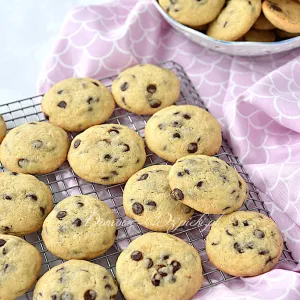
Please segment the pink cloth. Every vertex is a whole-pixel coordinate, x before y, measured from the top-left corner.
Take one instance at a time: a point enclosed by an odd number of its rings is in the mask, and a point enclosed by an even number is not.
[[[210,51],[195,44],[169,27],[149,0],[120,0],[104,6],[87,6],[74,9],[68,16],[46,66],[44,74],[39,84],[39,91],[44,94],[52,84],[65,78],[75,76],[84,76],[102,78],[116,74],[126,67],[145,62],[156,63],[173,60],[182,65],[209,109],[219,120],[222,124],[224,132],[236,154],[240,157],[247,171],[259,190],[272,216],[280,227],[289,248],[293,253],[295,259],[300,260],[300,49],[287,53],[271,56],[256,58],[231,57]],[[296,270],[292,271],[293,265],[289,264],[257,277],[245,279],[235,279],[228,283],[200,291],[194,299],[300,299],[300,275]]]

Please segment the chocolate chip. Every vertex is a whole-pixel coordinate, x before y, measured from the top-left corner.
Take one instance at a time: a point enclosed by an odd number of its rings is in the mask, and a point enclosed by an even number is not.
[[[160,284],[160,280],[161,278],[159,274],[155,274],[152,278],[152,280],[151,281],[154,286],[159,286]]]
[[[174,133],[173,136],[173,138],[181,138],[181,135],[178,133]]]
[[[42,147],[43,146],[43,142],[39,140],[36,140],[32,142],[32,147],[36,149],[38,149]]]
[[[230,236],[233,236],[233,234],[232,234],[227,230],[226,229],[226,234]]]
[[[155,210],[157,206],[156,202],[152,201],[148,201],[144,204],[149,207],[149,210]]]
[[[5,232],[9,232],[10,230],[11,229],[7,226],[2,226],[3,231]]]
[[[110,154],[106,154],[104,157],[104,159],[108,161],[112,159],[110,158],[112,158]]]
[[[240,246],[240,244],[236,242],[234,245],[235,250],[239,252],[240,253],[244,253],[244,249]]]
[[[81,141],[82,140],[78,139],[74,142],[74,147],[75,149],[78,148],[81,143]]]
[[[214,242],[210,245],[215,246],[219,244],[219,242],[216,243]]]
[[[90,107],[89,106],[88,111],[93,111],[93,109],[94,108]]]
[[[253,242],[249,242],[244,246],[248,249],[253,249],[254,247],[254,246]]]
[[[237,191],[235,190],[234,190],[230,193],[233,194]]]
[[[239,223],[238,220],[234,220],[232,224],[234,226],[238,226]]]
[[[161,106],[161,101],[156,99],[152,99],[148,100],[149,104],[152,108],[157,108]]]
[[[149,269],[153,266],[153,260],[150,258],[146,258],[146,268]]]
[[[56,217],[60,220],[62,220],[67,214],[67,212],[65,211],[62,211],[58,212]]]
[[[67,104],[65,101],[61,101],[56,105],[61,108],[66,108]]]
[[[201,188],[203,184],[203,181],[199,181],[196,185],[196,187]]]
[[[83,207],[85,205],[81,202],[77,202],[77,206],[79,207]]]
[[[282,9],[279,7],[274,3],[269,3],[270,8],[276,11],[281,12],[282,12]]]
[[[92,82],[93,84],[99,87],[99,84],[96,82]]]
[[[62,94],[63,92],[63,90],[60,90],[56,93],[58,94]]]
[[[147,179],[149,176],[146,172],[145,174],[141,175],[141,176],[138,180],[138,181],[142,181]]]
[[[111,175],[113,176],[117,176],[118,174],[119,173],[115,171],[111,171]]]
[[[269,253],[269,250],[264,249],[262,250],[261,250],[257,253],[260,255],[265,255]]]
[[[125,100],[125,97],[122,97],[121,99],[123,103],[127,106],[127,104]]]
[[[180,122],[176,121],[175,120],[172,124],[172,126],[178,128],[182,127],[182,124]]]
[[[108,176],[104,177],[101,177],[101,179],[106,181],[110,179],[110,177]]]
[[[45,213],[45,208],[41,207],[40,206],[40,210],[43,216]]]
[[[97,293],[93,290],[87,290],[84,294],[84,300],[95,300],[97,296]]]
[[[188,154],[189,153],[193,153],[197,152],[198,148],[198,147],[197,143],[190,143],[187,147]]]
[[[270,255],[266,262],[267,265],[268,263],[273,261],[274,257],[273,259]]]
[[[143,213],[144,209],[143,205],[138,202],[135,202],[132,206],[132,210],[134,214],[139,215],[141,215]]]
[[[239,182],[239,188],[243,187],[242,186],[242,184],[240,180]]]
[[[105,289],[109,291],[113,289],[112,288],[110,284],[106,284],[108,285],[105,285]]]
[[[163,128],[163,124],[159,124],[158,127],[161,131]]]
[[[261,239],[265,237],[265,236],[264,232],[260,231],[262,230],[256,229],[253,234],[254,234],[254,236]]]
[[[157,89],[155,85],[150,84],[150,85],[147,86],[147,91],[152,94],[154,94],[155,93]]]
[[[178,172],[177,175],[179,177],[183,177],[184,176],[184,172]]]
[[[249,226],[249,224],[247,220],[245,221],[243,221],[244,226]]]
[[[221,210],[224,211],[231,208],[231,206],[228,206],[223,209]]]
[[[123,148],[122,152],[123,151],[124,152],[128,152],[130,150],[130,146],[128,144],[122,143],[121,145]]]
[[[3,197],[5,200],[12,200],[12,197],[10,195],[4,194]]]
[[[138,251],[134,251],[133,253],[132,251],[131,258],[132,260],[136,261],[140,261],[143,257],[142,252]]]
[[[26,198],[29,198],[35,201],[39,200],[38,199],[38,197],[34,194],[26,194]]]
[[[6,243],[6,241],[2,239],[0,239],[0,247],[3,247]]]
[[[114,129],[110,129],[108,132],[113,135],[115,134],[119,134],[119,131],[118,130],[113,128]]]
[[[49,115],[48,115],[44,113],[45,119],[48,120],[49,120]]]
[[[183,118],[188,120],[191,119],[191,116],[187,114],[185,114],[184,113]]]
[[[67,292],[62,292],[64,293],[60,296],[60,300],[73,300],[73,295],[71,293]],[[62,281],[62,278],[61,279]]]
[[[17,176],[19,174],[15,172],[10,172],[10,175]]]
[[[6,248],[3,248],[2,254],[5,255],[7,254],[7,252]]]
[[[181,264],[177,261],[172,261],[171,264],[173,267],[173,274],[174,274],[181,268]]]
[[[52,295],[51,298],[53,300],[58,300],[58,297],[56,295]]]
[[[182,200],[184,199],[184,195],[182,191],[180,189],[176,188],[175,188],[171,193],[172,198],[176,200]]]
[[[169,274],[167,273],[161,269],[166,267],[164,266],[159,268],[157,269],[159,270],[157,270],[159,274],[163,277],[165,277]]]
[[[3,266],[3,270],[2,268],[3,272],[6,272],[7,268],[8,270],[9,264],[5,263]]]
[[[22,168],[27,167],[27,166],[29,162],[27,159],[21,158],[23,159],[19,159],[18,162],[19,167]]]
[[[224,29],[228,23],[228,21],[226,21],[223,26]]]
[[[120,88],[121,90],[122,91],[126,91],[128,88],[128,83],[126,82],[122,84]]]
[[[87,101],[88,104],[90,104],[93,100],[92,96],[91,98],[90,96]]]
[[[71,223],[77,227],[80,227],[82,225],[82,221],[78,218],[77,218]]]

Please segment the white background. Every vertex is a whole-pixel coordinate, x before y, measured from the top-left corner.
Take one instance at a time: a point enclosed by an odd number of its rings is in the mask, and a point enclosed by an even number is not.
[[[45,61],[51,50],[52,46],[66,16],[68,11],[74,7],[81,5],[96,4],[108,2],[110,0],[0,0],[0,37],[1,41],[0,48],[0,104],[17,100],[36,95],[37,91],[37,81]]]

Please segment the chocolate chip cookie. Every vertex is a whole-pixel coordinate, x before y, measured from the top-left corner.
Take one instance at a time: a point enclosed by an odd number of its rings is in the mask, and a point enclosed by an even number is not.
[[[293,33],[300,33],[300,4],[295,1],[291,0],[271,0],[273,1],[265,0],[262,5],[262,9],[267,19],[276,27],[282,30]]]
[[[267,30],[259,30],[251,29],[244,35],[243,39],[246,41],[261,42],[273,42],[276,40],[276,36],[274,32],[275,31]]]
[[[89,300],[114,299],[117,293],[118,289],[110,273],[103,267],[93,263],[81,260],[71,260],[69,261],[54,267],[42,276],[37,283],[34,291],[33,300],[46,300],[50,299],[57,300],[75,300],[80,299]]]
[[[254,24],[253,27],[254,29],[259,30],[272,30],[276,28],[264,15],[262,12],[261,14]]]
[[[0,300],[13,300],[23,295],[29,290],[36,280],[40,271],[42,259],[38,250],[21,238],[9,235],[0,234]]]
[[[169,161],[174,162],[180,158],[190,154],[198,154],[213,155],[218,152],[222,142],[221,127],[215,118],[208,112],[196,106],[188,105],[183,105],[181,106],[172,106],[164,109],[154,114],[149,120],[146,125],[145,132],[146,143],[151,150],[160,157]]]
[[[82,131],[94,125],[103,123],[111,116],[115,107],[115,103],[111,94],[104,84],[97,80],[89,78],[69,78],[55,84],[45,95],[42,101],[42,110],[50,122],[68,131]]]
[[[132,242],[120,255],[117,261],[116,268],[116,273],[120,288],[126,299],[135,300],[163,300],[167,299],[178,300],[184,300],[191,299],[196,292],[200,289],[203,281],[201,260],[197,250],[177,237],[164,233],[155,233],[151,232],[139,237]]]
[[[231,41],[237,40],[250,30],[253,25],[261,14],[261,0],[230,0],[225,7],[214,21],[210,23],[209,27],[207,31],[207,35],[217,39]]]
[[[155,165],[143,169],[133,175],[126,184],[123,195],[123,205],[126,215],[135,219],[138,223],[147,228],[156,231],[165,231],[174,230],[179,227],[184,225],[193,214],[194,210],[178,201],[175,201],[171,196],[171,190],[167,180],[171,167],[167,165]]]
[[[281,234],[276,224],[271,219],[260,213],[247,211],[240,211],[222,217],[213,224],[209,233],[206,239],[206,249],[209,260],[219,269],[233,276],[255,276],[269,271],[275,266],[279,259],[283,248],[283,242]]]
[[[196,156],[187,156],[177,161],[172,167],[169,176],[169,183],[172,190],[172,197],[176,200],[203,213],[210,214],[227,214],[236,210],[241,207],[247,198],[247,184],[234,168],[231,167],[225,162],[215,157],[211,157],[202,155]]]
[[[55,255],[66,260],[73,259],[92,259],[104,253],[113,245],[116,234],[116,218],[112,210],[102,201],[89,195],[81,195],[79,196],[70,196],[58,203],[45,220],[43,225],[42,236],[45,244],[48,250]]]
[[[125,126],[116,124],[102,124],[90,128],[75,137],[72,142],[68,155],[68,160],[75,173],[82,178],[88,181],[103,184],[115,184],[125,182],[129,177],[142,168],[145,162],[146,158],[145,148],[143,139],[137,133]]]
[[[0,114],[0,144],[5,136],[6,132],[6,125],[4,120],[2,116]]]
[[[150,115],[163,108],[172,105],[178,100],[180,93],[180,81],[172,71],[155,65],[148,64],[144,65],[139,65],[129,68],[122,72],[112,84],[112,93],[116,102],[121,108],[139,115],[143,114]]]
[[[4,139],[0,147],[0,153],[1,161],[5,168],[13,172],[35,174],[45,174],[55,170],[65,161],[69,147],[69,140],[66,132],[60,128],[48,122],[34,122],[21,125],[11,130]]]
[[[52,209],[52,195],[50,190],[47,185],[40,181],[32,175],[13,173],[15,172],[5,172],[0,174],[0,233],[22,236],[36,231],[41,228],[44,220]]]
[[[208,23],[214,20],[220,12],[223,7],[225,3],[225,0],[217,0],[213,1],[205,0],[159,0],[159,3],[168,14],[173,18],[179,22],[186,25],[193,27],[203,25]]]

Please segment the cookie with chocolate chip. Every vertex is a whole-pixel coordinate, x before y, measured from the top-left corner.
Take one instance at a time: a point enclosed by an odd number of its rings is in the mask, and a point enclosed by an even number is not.
[[[159,0],[159,3],[166,12],[173,18],[177,21],[183,24],[193,27],[200,26],[208,23],[214,20],[218,15],[225,4],[225,0],[217,0],[213,1],[205,0]]]
[[[69,300],[82,299],[86,300],[109,299],[115,299],[118,289],[109,271],[99,265],[82,260],[71,260],[69,261],[54,267],[42,276],[37,283],[34,290],[33,300],[43,300],[54,299]]]
[[[256,212],[244,211],[240,211],[222,217],[213,224],[209,233],[206,239],[206,250],[209,260],[219,269],[233,276],[254,276],[262,274],[269,271],[275,266],[279,259],[283,248],[283,242],[281,234],[275,222],[266,216]]]
[[[70,196],[59,202],[45,220],[43,225],[42,236],[47,249],[53,254],[59,257],[67,260],[72,259],[92,259],[104,253],[113,245],[116,235],[116,218],[113,212],[103,201],[88,195]]]
[[[42,110],[50,122],[68,131],[82,131],[94,125],[100,124],[108,120],[112,114],[115,107],[115,102],[110,92],[103,83],[97,80],[89,78],[70,78],[59,82],[52,86],[50,90],[45,95],[42,101]]]
[[[172,197],[176,200],[200,212],[208,214],[227,214],[240,208],[247,199],[247,184],[235,169],[231,167],[225,162],[215,157],[211,157],[203,155],[187,156],[177,161],[172,167],[168,177],[170,186],[172,190]]]
[[[10,171],[21,173],[38,174],[45,174],[55,170],[65,161],[69,147],[69,141],[67,133],[62,129],[48,122],[34,122],[32,123],[27,123],[10,130],[2,142],[0,148],[1,163]]]
[[[254,29],[259,30],[272,30],[276,28],[264,15],[263,12],[262,12],[258,19],[256,21],[253,26]]]
[[[156,231],[165,231],[174,230],[179,227],[184,225],[190,218],[193,214],[194,210],[178,201],[175,201],[171,196],[171,190],[167,178],[171,168],[171,166],[165,165],[155,165],[143,169],[134,174],[128,181],[126,184],[123,195],[123,205],[126,215],[136,220],[140,224],[146,228]]]
[[[300,3],[293,0],[271,0],[273,1],[265,0],[262,5],[262,9],[267,19],[276,27],[284,31],[292,33],[300,33]]]
[[[40,272],[42,260],[39,251],[33,246],[24,240],[16,236],[0,234],[0,272],[1,276],[0,283],[0,300],[13,300],[21,296],[27,292],[35,282]]]
[[[142,168],[145,162],[146,158],[145,148],[143,139],[137,133],[125,126],[117,124],[102,124],[90,128],[75,137],[72,142],[68,155],[68,160],[75,173],[82,178],[88,181],[107,185],[125,182],[129,177]]]
[[[207,35],[220,40],[233,41],[237,40],[243,36],[247,32],[248,32],[253,25],[257,20],[261,13],[261,0],[230,0],[225,7],[214,21],[210,23],[207,31]]]
[[[29,234],[36,231],[41,228],[44,220],[52,209],[52,195],[50,190],[45,183],[41,182],[35,177],[31,175],[14,173],[15,172],[4,172],[0,174],[0,233],[6,234],[8,233],[13,235],[22,236]]]
[[[243,40],[253,42],[273,42],[276,40],[276,36],[274,31],[270,30],[259,30],[251,29],[244,35]]]
[[[4,120],[2,116],[0,114],[0,144],[5,136],[6,132],[6,125]]]
[[[116,273],[120,288],[123,294],[126,299],[153,300],[163,299],[182,300],[187,300],[192,298],[202,286],[203,278],[202,272],[201,259],[196,249],[177,237],[164,233],[155,233],[151,232],[141,236],[132,241],[129,245],[120,255],[116,264]]]
[[[160,157],[169,161],[174,162],[180,158],[190,154],[198,154],[213,155],[218,152],[222,142],[221,127],[217,120],[209,113],[205,110],[196,106],[188,105],[183,105],[179,106],[172,106],[164,109],[154,114],[147,122],[145,130],[145,137],[148,147],[156,154]]]
[[[121,108],[139,115],[143,114],[150,115],[163,108],[172,105],[179,99],[180,91],[180,82],[176,75],[170,70],[155,65],[147,64],[145,65],[139,65],[129,68],[122,72],[112,84],[112,93],[116,102]]]

